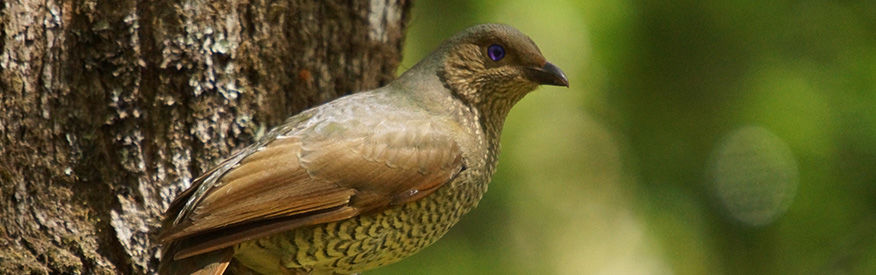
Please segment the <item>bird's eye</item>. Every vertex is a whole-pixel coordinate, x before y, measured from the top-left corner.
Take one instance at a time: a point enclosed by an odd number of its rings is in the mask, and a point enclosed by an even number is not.
[[[487,53],[490,58],[494,61],[498,61],[502,59],[505,55],[505,50],[502,46],[497,44],[492,44],[494,45],[490,45],[487,49]]]

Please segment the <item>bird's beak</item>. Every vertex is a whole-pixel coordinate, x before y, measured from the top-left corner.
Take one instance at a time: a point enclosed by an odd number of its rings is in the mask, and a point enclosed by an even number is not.
[[[566,77],[566,76],[561,69],[554,65],[548,62],[547,61],[543,67],[529,67],[527,71],[528,77],[531,80],[539,84],[546,85],[564,86],[566,87],[570,86]]]

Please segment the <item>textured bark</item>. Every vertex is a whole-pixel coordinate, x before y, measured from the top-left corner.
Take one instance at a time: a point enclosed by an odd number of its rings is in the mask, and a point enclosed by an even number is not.
[[[339,1],[187,1],[5,0],[0,7],[0,228],[0,274],[43,273],[151,273],[157,264],[158,246],[150,239],[157,226],[162,210],[194,177],[294,113],[345,94],[379,86],[390,81],[400,60],[403,32],[410,4],[405,0]]]

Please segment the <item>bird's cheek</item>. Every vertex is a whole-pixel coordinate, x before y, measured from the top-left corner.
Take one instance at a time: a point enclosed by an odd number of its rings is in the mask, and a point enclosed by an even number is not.
[[[518,76],[507,80],[500,83],[499,87],[494,91],[500,95],[497,96],[504,98],[520,98],[524,96],[538,87],[538,84],[522,76]]]
[[[518,93],[527,93],[536,89],[539,85],[539,83],[535,82],[529,78],[522,74],[519,74],[514,80],[514,89]]]

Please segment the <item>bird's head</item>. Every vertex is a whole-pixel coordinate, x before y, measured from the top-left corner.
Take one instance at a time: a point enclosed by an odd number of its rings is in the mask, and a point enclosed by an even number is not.
[[[443,60],[439,64],[438,74],[447,88],[453,91],[462,99],[472,105],[491,105],[485,107],[493,111],[500,109],[507,111],[516,102],[539,85],[547,85],[568,86],[568,80],[563,72],[545,59],[536,45],[528,36],[508,25],[496,24],[485,24],[468,28],[445,42],[437,52],[443,54]]]

